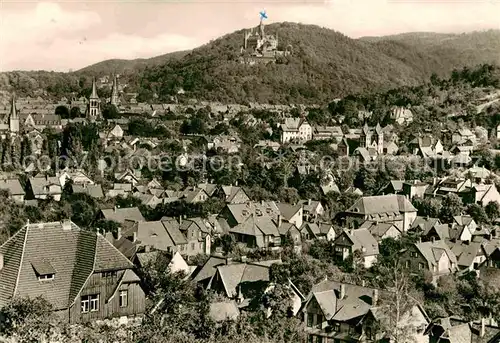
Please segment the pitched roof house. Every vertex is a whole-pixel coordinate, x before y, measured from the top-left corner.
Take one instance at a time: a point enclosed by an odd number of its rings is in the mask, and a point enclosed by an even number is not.
[[[433,281],[436,281],[438,277],[452,273],[458,270],[457,259],[455,255],[443,239],[436,241],[416,243],[402,253],[400,260],[403,264],[405,268],[412,270],[424,270],[429,272],[433,277]]]
[[[358,226],[366,220],[369,220],[377,222],[390,222],[395,224],[402,232],[407,232],[417,215],[417,210],[405,196],[399,195],[381,195],[379,196],[369,196],[358,199],[345,213],[348,225],[353,226]]]
[[[318,284],[314,285],[302,308],[303,317],[305,324],[305,330],[308,336],[310,342],[340,339],[351,341],[358,341],[361,337],[363,333],[359,325],[363,317],[368,313],[371,308],[376,307],[379,303],[379,290],[349,284],[345,284],[333,281],[325,280]]]
[[[90,321],[107,318],[142,314],[145,310],[145,296],[138,277],[133,270],[133,264],[102,236],[91,231],[81,230],[73,223],[69,221],[47,223],[27,224],[0,247],[1,260],[0,269],[0,306],[5,305],[11,297],[32,297],[43,296],[60,316],[70,323]]]
[[[62,188],[58,177],[39,176],[29,178],[27,188],[29,197],[35,199],[46,199],[50,197],[53,197],[55,201],[59,201],[61,197],[62,193]]]
[[[22,186],[17,178],[15,179],[8,179],[0,178],[0,189],[8,191],[13,200],[20,203],[24,202],[25,194],[25,192]]]
[[[354,230],[344,230],[333,242],[336,257],[342,260],[344,260],[358,250],[362,256],[365,268],[370,268],[377,259],[379,252],[379,246],[377,241],[367,228],[361,228]]]
[[[111,220],[123,224],[127,222],[141,222],[145,221],[145,220],[140,211],[138,207],[124,208],[118,208],[116,207],[111,209],[102,209],[101,212],[102,217],[107,220]]]

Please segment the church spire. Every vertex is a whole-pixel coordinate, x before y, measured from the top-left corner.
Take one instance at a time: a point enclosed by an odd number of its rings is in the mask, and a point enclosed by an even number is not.
[[[10,118],[14,119],[18,118],[17,110],[16,108],[16,104],[15,95],[13,94],[11,101],[11,107],[10,114]]]
[[[9,129],[12,134],[15,134],[19,132],[20,125],[19,124],[19,117],[17,112],[15,99],[15,95],[13,93],[11,107],[9,118]]]
[[[119,101],[118,87],[118,83],[116,75],[114,75],[112,88],[111,97],[111,104],[117,106]]]
[[[96,81],[94,76],[92,84],[92,92],[90,96],[90,98],[98,98],[96,86]]]

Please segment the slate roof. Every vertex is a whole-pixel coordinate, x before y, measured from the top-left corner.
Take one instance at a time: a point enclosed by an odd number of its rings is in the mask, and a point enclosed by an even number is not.
[[[132,207],[130,208],[122,208],[106,209],[102,209],[101,211],[103,215],[106,220],[112,220],[122,224],[127,221],[131,221],[140,222],[145,220],[140,211],[137,207]]]
[[[455,255],[449,248],[443,240],[439,240],[434,242],[428,242],[416,243],[415,245],[427,261],[431,267],[433,266],[437,266],[439,259],[443,253],[446,253],[451,262],[457,264],[457,259]]]
[[[366,221],[358,228],[363,229],[367,229],[375,239],[382,237],[386,234],[388,230],[394,227],[399,231],[400,231],[397,227],[397,226],[391,223],[379,223],[371,221]]]
[[[210,257],[205,263],[193,276],[193,280],[194,282],[198,282],[205,281],[213,277],[217,269],[216,268],[217,266],[226,264],[226,258],[215,256],[210,256]]]
[[[296,205],[292,205],[287,203],[278,203],[277,205],[279,209],[280,213],[284,220],[288,221],[291,220],[294,215],[302,208],[301,204]]]
[[[0,179],[0,189],[8,190],[9,191],[11,195],[15,196],[16,195],[22,195],[26,194],[18,179]]]
[[[55,193],[60,195],[62,192],[59,179],[58,177],[34,177],[28,178],[34,195],[45,195],[54,194],[54,192],[50,192],[50,190],[46,188],[52,186],[57,186]]]
[[[256,282],[269,282],[269,266],[258,265],[251,263],[234,263],[236,264],[222,265],[216,267],[218,273],[223,284],[228,297],[233,297],[237,295],[237,286],[244,283],[250,284]]]
[[[414,230],[418,228],[419,228],[419,230],[423,232],[427,232],[433,227],[436,225],[440,225],[441,224],[438,218],[432,218],[417,216],[413,223],[412,224],[410,230]]]
[[[383,291],[376,290],[372,288],[363,287],[349,284],[343,284],[345,291],[345,296],[341,300],[341,287],[342,283],[328,280],[325,280],[313,286],[307,300],[308,303],[314,297],[323,311],[327,320],[343,321],[347,321],[364,315],[372,308],[373,296],[376,291],[381,296]]]
[[[97,198],[103,198],[104,194],[102,188],[100,184],[96,184],[92,185],[90,184],[86,185],[74,184],[72,186],[73,193],[83,193],[87,194],[92,197]]]
[[[120,270],[133,268],[132,263],[116,249],[102,236],[89,231],[79,229],[73,222],[52,222],[39,224],[29,224],[25,226],[0,247],[0,253],[4,255],[4,267],[0,272],[0,306],[6,303],[12,296],[31,297],[44,296],[55,309],[66,309],[72,304],[91,273],[104,270]],[[39,281],[36,274],[35,269],[40,273],[55,273],[54,279],[47,281]]]
[[[401,195],[382,195],[378,196],[366,196],[361,198],[347,210],[347,213],[351,213],[367,215],[380,214],[398,214],[406,212],[415,212],[417,211],[405,196]]]

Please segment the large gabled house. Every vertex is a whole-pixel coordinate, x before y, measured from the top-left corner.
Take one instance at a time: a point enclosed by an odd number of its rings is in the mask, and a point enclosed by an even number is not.
[[[280,210],[274,201],[268,202],[251,202],[240,204],[228,204],[219,215],[219,221],[223,226],[227,232],[234,236],[237,242],[244,244],[248,247],[253,248],[278,248],[281,244],[281,239],[278,227],[282,221]]]
[[[457,259],[455,255],[443,239],[436,241],[415,243],[403,252],[400,257],[400,261],[405,269],[414,271],[429,272],[435,282],[440,276],[451,274],[458,271]]]
[[[292,142],[299,142],[301,143],[306,142],[312,139],[312,128],[306,120],[302,118],[286,118],[284,123],[280,124],[281,139],[281,143],[284,144]]]
[[[364,221],[368,220],[376,222],[394,223],[402,232],[406,232],[411,226],[417,215],[417,210],[405,196],[399,195],[381,195],[379,196],[369,196],[360,198],[344,213],[348,227],[359,227]]]
[[[31,199],[44,200],[52,197],[55,201],[59,201],[61,197],[62,193],[62,188],[58,177],[40,176],[34,176],[36,177],[29,178],[27,186],[27,198]]]
[[[261,297],[271,289],[274,285],[270,281],[270,268],[272,264],[280,264],[282,260],[267,260],[269,261],[251,262],[239,262],[219,265],[215,267],[215,272],[209,283],[207,288],[216,292],[230,299],[235,300],[239,308],[257,309],[261,303]],[[293,315],[297,314],[304,298],[298,289],[289,280],[289,286],[292,292],[292,302],[291,311]]]
[[[140,211],[138,207],[122,208],[115,207],[111,209],[101,209],[99,217],[106,220],[114,221],[118,223],[123,224],[133,222],[141,222],[145,220]]]
[[[219,186],[211,195],[218,197],[222,199],[229,204],[239,204],[246,203],[250,201],[250,199],[243,188],[238,186]]]
[[[424,333],[429,321],[428,317],[421,307],[416,305],[402,313],[397,324],[391,322],[390,307],[389,303],[392,295],[388,291],[326,280],[314,285],[301,310],[308,342],[316,343],[345,342],[378,342],[391,341],[386,332],[395,324],[402,330],[410,331],[409,341],[424,342]]]
[[[47,223],[27,224],[0,247],[0,307],[5,305],[13,297],[44,297],[52,306],[54,311],[64,320],[71,323],[85,322],[108,318],[141,315],[145,310],[145,295],[140,285],[140,280],[134,271],[132,263],[102,236],[93,232],[79,229],[75,224],[69,221]]]

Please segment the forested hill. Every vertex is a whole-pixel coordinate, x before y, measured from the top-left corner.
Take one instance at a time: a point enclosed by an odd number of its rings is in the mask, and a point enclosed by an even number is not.
[[[236,60],[243,37],[243,30],[225,36],[193,51],[180,60],[167,62],[163,65],[151,69],[143,76],[141,87],[154,89],[160,94],[172,94],[177,87],[181,87],[197,98],[203,97],[211,100],[232,101],[281,102],[322,102],[369,89],[391,88],[403,85],[412,85],[428,79],[433,72],[441,76],[448,75],[453,69],[488,62],[493,63],[498,62],[498,55],[483,54],[484,49],[475,49],[474,42],[484,42],[477,35],[495,35],[500,38],[500,31],[461,35],[441,49],[435,43],[426,45],[424,41],[418,44],[410,40],[389,39],[372,42],[361,39],[355,40],[335,31],[316,26],[291,23],[280,23],[266,26],[266,32],[279,34],[281,48],[289,44],[293,45],[293,56],[286,63],[269,66],[255,66],[251,67],[238,64]],[[500,42],[495,45],[500,52]],[[494,49],[494,45],[490,45],[490,49]]]
[[[81,92],[83,87],[88,87],[91,75],[116,72],[118,68],[126,72],[123,81],[129,85],[127,91],[140,92],[142,102],[151,100],[155,92],[165,102],[182,87],[186,93],[185,97],[226,102],[297,103],[324,103],[343,96],[368,90],[381,90],[406,85],[421,84],[434,73],[442,77],[449,75],[453,69],[485,63],[499,64],[500,55],[491,52],[500,50],[500,31],[489,31],[458,35],[423,34],[417,33],[377,38],[352,39],[338,32],[312,25],[306,25],[284,22],[266,26],[266,33],[279,34],[280,50],[289,44],[293,46],[293,56],[276,64],[249,66],[238,63],[239,50],[243,40],[243,30],[236,31],[193,50],[174,55],[168,54],[151,59],[130,61],[120,60],[105,61],[70,74],[61,73],[27,72],[3,73],[0,77],[0,88],[21,89],[20,94],[29,93],[36,89],[48,90],[50,94],[58,96],[67,92]]]

